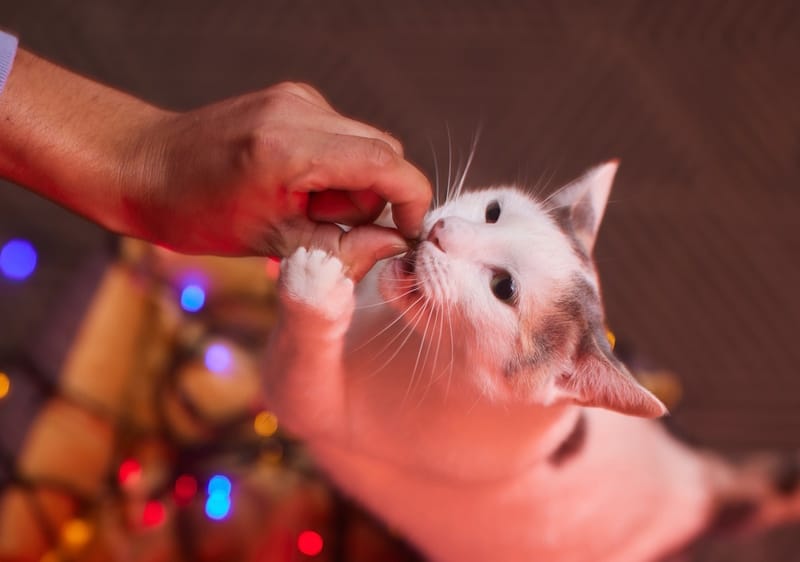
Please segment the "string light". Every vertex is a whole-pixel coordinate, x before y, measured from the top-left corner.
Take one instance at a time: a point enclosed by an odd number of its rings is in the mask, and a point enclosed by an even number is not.
[[[264,437],[270,437],[275,434],[278,428],[278,418],[274,413],[267,411],[262,411],[255,416],[254,423],[254,430],[257,435]]]
[[[322,552],[324,546],[324,542],[320,534],[312,530],[305,530],[298,535],[297,542],[297,549],[303,554],[307,556],[316,556]]]
[[[188,312],[197,312],[202,308],[205,302],[205,292],[202,287],[196,284],[189,284],[184,287],[181,293],[180,299],[181,307]]]
[[[231,500],[228,495],[218,494],[212,494],[207,499],[205,507],[205,511],[208,517],[214,520],[223,520],[229,515],[231,507]]]
[[[232,488],[230,479],[223,475],[214,475],[209,481],[207,487],[208,497],[205,504],[205,511],[207,516],[214,520],[220,520],[224,519],[229,515],[231,508],[231,500],[230,495]]]
[[[126,487],[136,486],[141,479],[142,473],[142,468],[140,463],[135,459],[131,458],[123,461],[120,465],[118,471],[118,480],[121,486]]]
[[[218,374],[227,372],[231,367],[233,360],[232,354],[229,348],[225,344],[217,343],[209,346],[206,350],[204,360],[206,367],[211,371]]]
[[[166,517],[166,509],[163,503],[157,500],[151,500],[146,503],[142,512],[142,525],[147,528],[151,528],[159,525],[163,523]]]
[[[12,239],[5,243],[0,251],[0,271],[8,278],[14,280],[23,280],[30,276],[35,269],[37,261],[37,252],[31,243],[26,240],[20,239]]]
[[[183,506],[188,505],[194,498],[197,492],[198,486],[197,479],[193,476],[185,473],[177,478],[174,485],[173,493],[175,501],[178,505]]]
[[[11,381],[9,377],[4,373],[0,371],[0,400],[8,396],[11,390]]]
[[[88,543],[91,538],[93,530],[91,525],[83,519],[76,519],[71,520],[65,524],[61,531],[61,539],[64,546],[69,549],[76,550],[83,548]]]

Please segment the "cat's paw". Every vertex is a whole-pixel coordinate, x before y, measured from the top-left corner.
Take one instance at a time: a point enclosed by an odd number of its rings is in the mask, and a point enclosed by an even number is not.
[[[314,311],[328,319],[349,319],[354,307],[354,282],[344,274],[344,265],[338,258],[318,249],[308,249],[300,247],[290,256],[284,259],[281,268],[280,291],[285,304],[294,304]]]

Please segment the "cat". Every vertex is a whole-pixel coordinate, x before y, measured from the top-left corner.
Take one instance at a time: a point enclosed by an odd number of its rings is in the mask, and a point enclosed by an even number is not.
[[[638,382],[615,356],[608,340],[598,277],[591,255],[618,164],[613,160],[593,168],[546,199],[538,200],[514,186],[459,192],[426,216],[420,241],[408,254],[379,262],[357,286],[345,274],[341,260],[318,249],[302,248],[283,260],[279,282],[280,317],[267,349],[266,391],[283,425],[306,442],[314,457],[343,490],[370,509],[433,561],[643,562],[671,557],[709,530],[759,528],[800,517],[797,464],[768,457],[739,465],[680,443],[655,419],[667,413],[664,405]]]

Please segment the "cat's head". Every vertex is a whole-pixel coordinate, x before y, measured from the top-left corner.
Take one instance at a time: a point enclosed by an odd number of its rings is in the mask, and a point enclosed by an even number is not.
[[[637,416],[654,417],[667,412],[661,402],[637,383],[624,366],[614,356],[608,339],[596,270],[591,255],[617,166],[614,161],[595,167],[542,202],[515,188],[493,188],[463,193],[428,213],[421,242],[413,252],[390,261],[382,272],[379,284],[384,298],[430,339],[453,341],[452,347],[468,360],[470,383],[490,399],[548,405],[568,401],[588,406],[597,406]]]

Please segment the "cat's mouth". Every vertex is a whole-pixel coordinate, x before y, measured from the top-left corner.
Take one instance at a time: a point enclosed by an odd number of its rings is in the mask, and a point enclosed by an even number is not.
[[[416,265],[417,253],[416,249],[411,249],[405,254],[400,258],[400,266],[401,270],[405,275],[412,276],[416,273]]]

